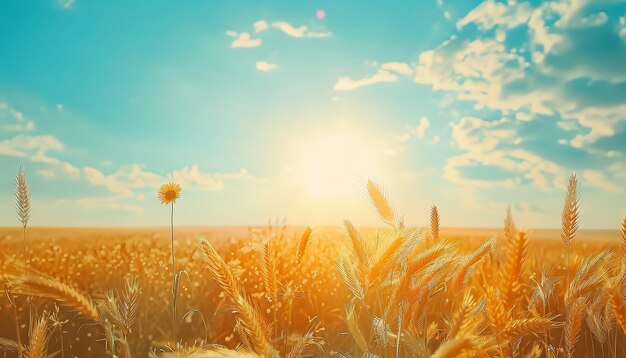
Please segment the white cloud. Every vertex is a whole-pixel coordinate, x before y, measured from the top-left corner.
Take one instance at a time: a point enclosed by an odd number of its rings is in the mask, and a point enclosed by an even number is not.
[[[222,189],[224,185],[224,180],[236,180],[248,177],[248,173],[245,169],[241,169],[239,172],[225,173],[206,173],[201,171],[197,165],[190,167],[185,167],[179,170],[174,171],[171,175],[172,179],[183,187],[206,191],[218,191]]]
[[[392,71],[402,75],[409,76],[413,75],[413,69],[407,63],[399,62],[389,62],[381,65],[382,70]]]
[[[604,191],[609,192],[621,192],[621,187],[614,183],[608,181],[606,177],[602,171],[594,170],[585,170],[582,175],[583,179],[583,183],[588,185],[592,187],[598,188]]]
[[[69,9],[73,7],[75,3],[75,0],[57,0],[57,6],[61,8],[62,9]]]
[[[622,65],[626,59],[626,44],[590,51],[588,47],[597,42],[605,42],[620,35],[606,21],[611,21],[605,13],[596,9],[593,2],[576,0],[569,5],[564,1],[547,2],[533,9],[528,2],[495,2],[490,0],[482,3],[459,22],[460,32],[438,46],[421,54],[415,70],[415,82],[422,84],[429,84],[435,90],[453,92],[458,100],[474,101],[476,110],[484,108],[501,111],[505,116],[514,112],[556,116],[563,120],[575,120],[579,134],[570,142],[572,146],[589,150],[599,139],[614,136],[626,120],[625,103],[617,99],[617,93],[623,93],[626,76]],[[498,32],[505,32],[521,23],[527,23],[527,42],[512,48],[498,39]],[[475,23],[482,32],[477,35],[462,29],[471,23]],[[520,114],[515,117],[519,120],[532,120],[530,116]],[[604,93],[604,98],[615,98],[609,101],[598,100],[600,93]],[[530,61],[525,58],[524,51],[529,51],[532,55]]]
[[[12,107],[8,103],[0,102],[0,130],[10,132],[16,132],[31,131],[35,129],[35,124],[32,120],[27,120],[22,112]]]
[[[137,213],[143,212],[142,208],[135,204],[145,196],[141,191],[148,189],[153,190],[170,178],[180,183],[185,190],[217,191],[223,189],[225,181],[237,180],[250,177],[245,169],[236,172],[218,173],[203,172],[197,165],[176,170],[165,176],[146,170],[141,166],[136,164],[121,167],[112,173],[106,174],[96,168],[89,166],[80,168],[70,163],[51,155],[51,152],[62,152],[65,148],[63,144],[57,137],[50,135],[27,136],[20,135],[0,141],[0,155],[23,158],[43,166],[36,170],[39,175],[46,178],[55,178],[59,174],[63,174],[73,180],[81,180],[93,186],[105,188],[111,195],[81,198],[77,203],[88,208],[101,208],[130,211]]]
[[[340,77],[337,82],[334,86],[334,90],[339,91],[345,91],[352,90],[357,88],[374,84],[382,82],[394,82],[398,80],[398,76],[387,71],[383,70],[378,70],[378,72],[370,77],[354,80],[348,77]]]
[[[444,177],[451,182],[481,188],[504,187],[512,187],[522,184],[524,178],[539,189],[547,189],[553,187],[559,188],[563,186],[562,180],[567,176],[565,170],[555,163],[544,159],[540,156],[525,150],[518,146],[516,127],[519,122],[513,122],[505,118],[494,121],[488,121],[474,117],[464,117],[457,123],[451,123],[453,141],[458,148],[465,151],[465,153],[448,159],[444,171]],[[491,180],[469,178],[464,174],[463,169],[478,166],[495,168],[507,174],[509,177]]]
[[[430,127],[430,123],[427,117],[423,116],[420,120],[419,124],[418,125],[415,129],[415,135],[419,138],[423,138],[425,135],[426,130]]]
[[[314,30],[310,30],[309,27],[304,25],[296,27],[285,21],[277,21],[270,23],[265,20],[259,20],[253,23],[254,33],[261,37],[268,29],[273,28],[282,32],[291,37],[298,38],[326,38],[332,36],[332,33],[322,28]],[[230,30],[226,32],[227,36],[235,38],[231,45],[232,48],[244,48],[257,47],[263,45],[263,40],[260,38],[253,38],[249,32],[238,32]]]
[[[144,170],[137,164],[121,168],[112,174],[106,175],[97,169],[90,167],[84,167],[82,170],[84,177],[91,185],[104,187],[113,193],[125,194],[129,197],[134,197],[133,190],[151,187],[156,187],[165,180],[157,174]]]
[[[260,71],[264,71],[265,72],[277,69],[279,66],[276,64],[271,63],[264,61],[257,61],[256,64],[256,69]]]
[[[327,31],[309,31],[308,27],[304,25],[296,27],[285,21],[276,21],[271,24],[272,27],[278,29],[289,36],[297,38],[307,37],[312,38],[322,38],[329,37],[333,34]]]
[[[255,32],[258,33],[267,30],[269,27],[269,25],[267,21],[263,20],[259,20],[253,24]]]
[[[457,28],[461,29],[471,23],[475,24],[483,30],[488,30],[500,25],[508,29],[516,27],[527,22],[532,14],[532,8],[530,4],[526,2],[521,2],[515,7],[502,3],[488,0],[481,3],[464,17],[457,22]]]
[[[251,38],[250,34],[246,32],[243,32],[237,35],[239,36],[231,43],[231,47],[234,48],[244,48],[257,47],[262,45],[262,39],[256,38],[258,39],[255,39]]]
[[[31,157],[31,158],[44,156],[49,151],[62,151],[64,148],[63,144],[54,136],[50,135],[29,136],[19,135],[14,137],[0,141],[0,154],[3,155],[18,157]]]
[[[286,34],[292,37],[303,37],[308,29],[307,26],[300,26],[296,28],[287,22],[283,21],[272,22],[272,27],[276,28],[280,30]]]

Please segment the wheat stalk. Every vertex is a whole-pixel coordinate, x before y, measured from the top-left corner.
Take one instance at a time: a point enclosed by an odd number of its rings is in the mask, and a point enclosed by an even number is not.
[[[31,206],[31,200],[30,191],[27,184],[25,173],[21,167],[20,168],[15,180],[16,182],[15,191],[16,203],[16,207],[18,218],[25,230],[27,226],[30,218]]]
[[[516,235],[511,237],[507,237],[507,243],[505,259],[498,281],[500,288],[502,302],[505,307],[512,307],[515,299],[518,295],[521,285],[520,280],[522,275],[528,243],[526,233],[520,232]]]
[[[543,334],[547,330],[554,328],[558,326],[557,322],[555,322],[554,317],[534,317],[530,318],[518,319],[507,322],[503,333],[505,336],[509,336],[515,338],[530,334],[535,335]]]
[[[22,276],[9,276],[9,279],[17,293],[28,295],[50,298],[59,301],[81,313],[86,317],[95,322],[99,322],[100,318],[96,307],[90,298],[73,287],[69,285],[52,278],[45,277],[34,275],[24,275]]]
[[[361,351],[366,352],[368,351],[368,347],[367,342],[362,332],[359,327],[358,321],[358,317],[354,311],[355,308],[353,304],[346,305],[346,311],[345,318],[348,328],[349,332],[353,338],[356,344]]]
[[[131,333],[131,328],[135,321],[136,317],[139,300],[139,296],[141,295],[141,291],[138,280],[133,277],[127,277],[125,281],[125,288],[122,297],[121,310],[120,308],[122,326],[126,334]]]
[[[17,352],[19,351],[19,347],[18,343],[12,340],[2,337],[0,337],[0,351],[11,352]],[[21,348],[24,349],[26,348]]]
[[[461,290],[464,284],[469,272],[472,267],[493,251],[496,243],[496,239],[492,238],[481,245],[481,246],[471,253],[462,258],[454,282],[454,286],[453,286],[455,290]]]
[[[365,271],[369,269],[369,258],[367,252],[366,246],[362,236],[349,220],[345,220],[344,224],[346,232],[351,242],[353,252],[359,264],[361,269]]]
[[[579,338],[579,336],[585,314],[586,309],[586,305],[584,299],[580,298],[567,307],[567,314],[565,326],[566,350],[568,358],[572,356],[576,344]]]
[[[269,331],[264,321],[257,311],[245,297],[239,296],[236,300],[236,311],[239,317],[242,327],[250,341],[250,343],[255,352],[264,357],[272,355],[274,350],[269,341]]]
[[[277,261],[275,253],[274,246],[268,237],[265,237],[261,246],[260,254],[261,262],[261,272],[265,289],[266,296],[270,302],[276,302],[277,298]]]
[[[430,230],[434,241],[436,242],[439,240],[440,224],[440,217],[437,206],[433,205],[431,209],[430,218]]]
[[[473,316],[472,313],[477,303],[471,293],[467,292],[464,296],[459,307],[452,318],[448,326],[447,341],[457,337],[457,335],[463,335],[471,333],[472,320]]]
[[[365,295],[363,287],[354,270],[354,267],[350,263],[348,259],[341,255],[339,255],[337,259],[337,268],[339,273],[352,294],[358,299],[363,300]]]
[[[625,262],[626,260],[626,217],[625,217],[622,224],[621,231],[622,241],[621,245],[622,251],[622,258]]]
[[[307,227],[304,231],[299,242],[297,250],[296,259],[296,264],[300,264],[302,259],[304,256],[308,247],[312,235],[312,231],[310,227]]]
[[[395,218],[395,214],[388,201],[384,193],[381,191],[376,183],[370,179],[367,184],[367,190],[372,201],[376,209],[378,214],[381,218],[384,221],[388,224],[393,224]]]
[[[48,326],[48,316],[45,312],[40,318],[35,321],[34,326],[31,327],[29,347],[28,348],[28,358],[47,358],[47,344],[49,335]]]
[[[569,247],[574,239],[578,228],[579,212],[579,197],[577,193],[578,189],[578,181],[576,175],[572,174],[569,178],[562,214],[562,230],[561,237],[565,245]]]
[[[373,282],[377,279],[384,277],[388,271],[388,269],[394,261],[395,257],[405,242],[407,238],[403,235],[398,235],[396,239],[392,242],[378,259],[372,267],[368,278],[369,282]]]
[[[439,347],[431,357],[432,358],[449,358],[456,357],[464,351],[469,350],[474,350],[476,347],[476,343],[474,337],[465,336],[455,338],[446,342]]]
[[[234,301],[236,301],[242,292],[237,283],[229,267],[213,247],[213,246],[203,239],[200,243],[199,247],[203,254],[203,259],[208,266],[211,274],[222,290]]]
[[[23,234],[23,249],[24,257],[25,273],[28,274],[28,261],[29,263],[26,237],[27,227],[31,211],[31,197],[29,187],[28,187],[24,170],[20,167],[19,171],[16,177],[15,194],[17,216],[23,227],[22,236]]]
[[[579,206],[580,200],[577,192],[578,190],[578,181],[575,174],[571,174],[569,178],[562,214],[562,227],[561,238],[567,248],[567,263],[568,267],[567,276],[567,287],[569,287],[570,273],[570,258],[571,242],[574,240],[576,232],[578,228],[579,212]]]

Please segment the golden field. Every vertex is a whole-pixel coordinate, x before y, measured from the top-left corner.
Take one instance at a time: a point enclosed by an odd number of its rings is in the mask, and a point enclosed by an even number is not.
[[[439,228],[439,212],[433,207],[431,222],[419,228],[405,226],[376,185],[370,181],[368,191],[382,224],[381,228],[357,229],[348,221],[336,228],[287,227],[281,222],[258,228],[175,228],[176,281],[172,266],[169,228],[117,229],[77,228],[34,228],[26,230],[26,268],[24,264],[23,228],[0,228],[0,264],[4,289],[0,305],[0,356],[12,357],[212,357],[235,356],[311,357],[316,356],[360,357],[626,357],[626,280],[625,263],[626,223],[616,223],[616,231],[577,231],[578,205],[574,181],[566,194],[562,230],[518,231],[509,211],[500,229]]]

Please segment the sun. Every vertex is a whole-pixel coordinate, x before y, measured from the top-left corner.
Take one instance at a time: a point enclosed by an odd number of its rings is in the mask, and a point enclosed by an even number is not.
[[[304,145],[300,165],[305,187],[311,194],[322,197],[343,195],[358,192],[359,184],[375,171],[375,156],[367,142],[351,133],[334,133],[321,136]]]

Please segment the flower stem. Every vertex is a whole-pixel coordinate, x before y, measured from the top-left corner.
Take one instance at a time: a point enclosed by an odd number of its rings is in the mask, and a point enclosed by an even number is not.
[[[174,342],[175,348],[177,345],[177,327],[176,296],[176,267],[175,262],[174,239],[174,222],[173,224],[174,216],[174,204],[172,201],[171,206],[171,216],[170,220],[171,232],[171,245],[172,267],[173,278],[172,293],[172,327],[172,331]]]

